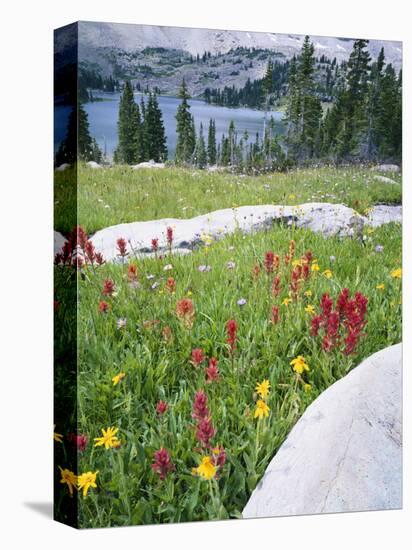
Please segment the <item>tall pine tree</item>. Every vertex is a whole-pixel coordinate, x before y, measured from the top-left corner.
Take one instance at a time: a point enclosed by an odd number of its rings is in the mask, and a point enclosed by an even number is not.
[[[177,125],[176,129],[177,135],[177,140],[175,158],[177,164],[187,164],[191,163],[196,141],[195,138],[194,123],[190,111],[190,107],[188,101],[190,97],[184,78],[178,95],[181,100],[176,116]]]
[[[119,105],[118,132],[118,137],[119,141],[118,146],[115,152],[115,162],[130,164],[134,164],[143,160],[143,145],[140,112],[139,108],[134,99],[132,87],[129,81],[126,81]]]

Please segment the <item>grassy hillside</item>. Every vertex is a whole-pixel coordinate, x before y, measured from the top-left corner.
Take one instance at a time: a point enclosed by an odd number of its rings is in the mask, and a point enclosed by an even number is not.
[[[243,176],[220,172],[211,173],[204,171],[176,168],[157,170],[144,169],[134,170],[126,166],[118,166],[96,170],[80,165],[78,175],[78,221],[90,235],[101,228],[120,223],[156,219],[167,217],[188,218],[218,209],[253,204],[285,204],[292,205],[314,201],[343,203],[361,212],[375,203],[397,204],[401,203],[401,185],[390,185],[374,180],[374,172],[367,168],[317,168],[295,170],[288,173],[276,173],[257,176]],[[76,196],[73,174],[68,171],[55,174],[56,203],[55,208],[55,228],[66,233],[73,225],[67,218],[67,210],[75,210]],[[401,182],[401,175],[395,175],[396,181]]]

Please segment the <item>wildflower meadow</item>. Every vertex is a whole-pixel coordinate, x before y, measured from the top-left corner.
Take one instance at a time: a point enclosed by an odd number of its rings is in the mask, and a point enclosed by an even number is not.
[[[56,257],[56,277],[64,279],[74,270],[78,288],[77,433],[66,433],[71,418],[60,419],[54,430],[59,461],[60,504],[76,501],[80,527],[98,527],[237,518],[269,462],[305,409],[319,394],[372,353],[401,339],[401,227],[395,223],[367,230],[365,240],[328,238],[291,226],[280,225],[247,235],[239,230],[218,240],[210,238],[186,257],[158,250],[159,235],[153,235],[151,257],[136,258],[125,239],[118,239],[118,262],[110,263],[97,253],[82,228],[73,231],[62,253]],[[56,324],[68,322],[63,296],[55,295]],[[165,237],[173,245],[173,227],[167,228]],[[70,450],[75,450],[76,464],[70,464]]]

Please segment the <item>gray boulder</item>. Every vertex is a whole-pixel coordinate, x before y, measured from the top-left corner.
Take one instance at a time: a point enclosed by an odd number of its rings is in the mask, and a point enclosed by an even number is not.
[[[394,180],[385,176],[379,175],[374,175],[374,179],[383,183],[392,184],[396,184],[399,183]]]
[[[256,487],[243,511],[243,517],[247,518],[340,512],[397,509],[402,508],[402,416],[401,343],[375,353],[347,375],[324,392],[310,405],[270,463],[262,479]]]
[[[60,165],[56,168],[56,171],[61,172],[65,171],[66,169],[70,167],[70,164],[66,163],[64,163]]]
[[[101,165],[94,161],[90,161],[86,163],[87,166],[92,169],[101,169],[102,167]]]
[[[402,223],[402,206],[376,205],[369,212],[367,220],[367,224],[373,227],[377,227],[391,222]]]
[[[156,163],[155,161],[151,160],[150,161],[144,162],[134,165],[130,166],[135,170],[144,168],[155,169],[161,169],[165,167],[165,163]]]
[[[396,173],[400,172],[400,168],[398,165],[392,164],[382,164],[372,168],[372,170],[374,170],[385,173],[389,172],[393,172]]]

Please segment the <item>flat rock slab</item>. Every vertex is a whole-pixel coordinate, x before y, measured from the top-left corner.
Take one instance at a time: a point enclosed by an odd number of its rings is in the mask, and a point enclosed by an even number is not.
[[[375,353],[347,375],[324,392],[309,406],[271,462],[243,511],[243,517],[248,518],[308,514],[397,509],[402,508],[402,418],[401,343]]]
[[[380,175],[375,175],[373,176],[376,181],[381,181],[379,182],[395,185],[399,183],[388,177]]]
[[[359,215],[356,211],[341,204],[319,203],[308,203],[298,206],[261,205],[224,209],[189,219],[179,219],[169,218],[157,220],[115,225],[98,231],[91,239],[96,249],[102,253],[107,261],[113,260],[117,258],[116,242],[119,237],[125,238],[137,256],[151,252],[151,239],[159,238],[159,248],[165,250],[167,246],[165,229],[169,226],[173,228],[174,235],[173,248],[190,250],[202,243],[201,237],[205,234],[217,239],[240,228],[245,233],[269,228],[277,222],[296,226],[320,233],[327,237],[334,236],[345,237],[354,235],[365,223],[377,226],[390,221],[401,221],[401,207],[376,207],[371,210],[368,218]]]
[[[392,172],[395,173],[399,173],[401,168],[397,165],[393,164],[382,164],[380,165],[375,166],[377,167],[372,167],[372,170],[375,170],[384,173]]]

